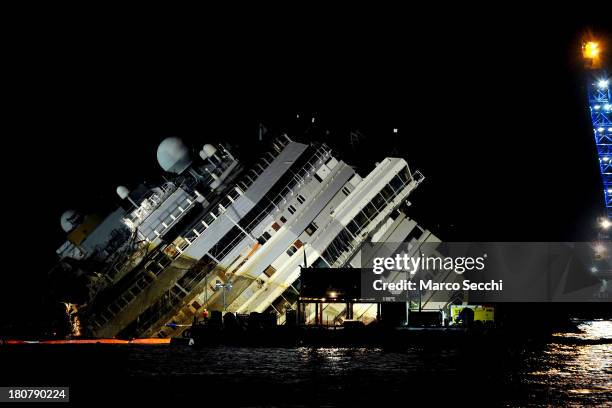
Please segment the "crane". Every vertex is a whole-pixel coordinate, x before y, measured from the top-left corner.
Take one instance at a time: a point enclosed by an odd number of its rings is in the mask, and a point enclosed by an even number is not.
[[[600,220],[600,225],[603,230],[608,230],[612,225],[612,101],[610,87],[610,79],[603,60],[602,50],[603,44],[599,41],[591,39],[582,44],[582,54],[585,68],[587,72],[587,92],[590,112],[602,180],[606,213]]]

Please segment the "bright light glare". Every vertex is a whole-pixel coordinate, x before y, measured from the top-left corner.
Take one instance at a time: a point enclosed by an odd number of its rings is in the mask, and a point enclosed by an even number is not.
[[[590,270],[593,274],[594,273],[598,272],[598,269],[594,266],[590,268]]]
[[[597,85],[600,89],[604,89],[608,87],[609,83],[609,80],[605,80],[603,79],[598,81]]]
[[[604,255],[606,251],[606,247],[602,243],[598,243],[594,246],[594,250],[597,256],[603,256]]]
[[[599,43],[592,41],[585,43],[583,52],[585,58],[597,58],[599,55],[600,51],[599,47]]]
[[[603,229],[607,229],[606,230],[612,226],[612,222],[607,218],[605,218],[601,220],[600,225]],[[608,192],[611,192],[611,190],[608,190]],[[603,249],[603,246],[602,247]]]

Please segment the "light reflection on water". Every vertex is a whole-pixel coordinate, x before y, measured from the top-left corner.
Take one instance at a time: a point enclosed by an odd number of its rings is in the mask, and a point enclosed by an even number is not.
[[[567,406],[578,404],[587,404],[597,406],[612,405],[612,346],[609,342],[612,338],[612,321],[590,321],[580,323],[577,328],[581,331],[577,333],[554,333],[552,342],[546,346],[542,352],[530,354],[526,360],[526,368],[523,373],[522,382],[533,396],[543,397],[542,406],[548,405]]]
[[[255,405],[270,398],[277,398],[274,403],[284,405],[341,405],[346,397],[382,401],[386,397],[403,398],[406,394],[425,393],[432,402],[445,397],[472,400],[491,393],[493,405],[518,406],[574,406],[579,405],[612,406],[612,345],[609,340],[612,336],[612,321],[594,321],[580,323],[581,333],[555,334],[549,344],[519,353],[497,348],[465,351],[451,348],[409,346],[401,350],[388,350],[381,348],[357,348],[344,347],[252,348],[230,347],[196,348],[185,347],[133,348],[130,353],[129,376],[138,379],[156,378],[161,379],[170,377],[197,384],[205,383],[210,387],[229,387],[240,391],[234,396],[248,405]],[[180,399],[181,388],[173,388],[174,396]]]
[[[555,333],[554,336],[564,338],[573,338],[583,340],[603,340],[605,339],[612,340],[612,321],[608,320],[595,320],[593,321],[577,321],[577,324],[579,332],[575,333]]]

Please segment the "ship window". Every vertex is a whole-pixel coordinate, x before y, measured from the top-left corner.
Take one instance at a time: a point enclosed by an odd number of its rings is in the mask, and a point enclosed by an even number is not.
[[[280,217],[280,222],[282,223],[286,223],[287,219],[283,216]]]
[[[318,227],[315,222],[310,223],[312,224],[307,225],[309,226],[305,229],[305,231],[309,236],[313,235],[313,234],[318,228]]]
[[[365,227],[367,224],[368,223],[368,219],[363,211],[360,211],[356,216],[353,221],[357,224],[360,229]]]
[[[373,220],[376,216],[378,213],[378,212],[375,206],[371,203],[369,203],[364,209],[363,211],[368,218],[369,220]]]
[[[296,212],[296,208],[292,205],[291,204],[288,208],[288,210],[290,214],[294,214]]]
[[[350,194],[350,190],[349,188],[345,186],[345,187],[342,188],[342,192],[347,196]]]
[[[298,249],[302,247],[303,243],[299,239],[295,241],[293,245]]]
[[[382,209],[386,204],[386,202],[382,194],[377,194],[372,201],[373,205],[378,209]]]
[[[280,229],[280,225],[279,224],[275,222],[276,223],[273,223],[271,227],[276,231],[278,231]]]
[[[381,192],[382,196],[386,199],[384,200],[390,201],[394,196],[394,192],[392,188],[388,185],[381,190]]]
[[[395,176],[391,181],[389,184],[396,192],[399,192],[403,187],[403,183],[399,176]]]
[[[293,245],[285,252],[290,256],[291,256],[297,252],[297,248]]]
[[[266,243],[271,237],[270,233],[269,233],[266,231],[257,239],[259,243],[260,244],[262,245]]]
[[[191,304],[194,309],[198,310],[201,306],[197,301],[193,301],[192,304]]]
[[[351,243],[352,238],[347,230],[342,229],[336,238],[331,242],[323,253],[322,256],[328,263],[331,266],[345,253],[353,250]]]
[[[346,227],[349,232],[354,236],[358,236],[357,235],[361,229],[358,224],[354,221],[351,221]]]
[[[404,167],[400,172],[398,175],[404,184],[408,183],[408,181],[410,177],[409,172],[407,167]]]
[[[276,269],[271,265],[270,265],[264,270],[264,274],[269,277],[271,277],[276,271]]]
[[[298,194],[297,197],[297,201],[301,204],[303,204],[305,202],[305,198],[300,194]]]
[[[323,180],[319,175],[315,173],[314,176],[314,177],[320,184]]]

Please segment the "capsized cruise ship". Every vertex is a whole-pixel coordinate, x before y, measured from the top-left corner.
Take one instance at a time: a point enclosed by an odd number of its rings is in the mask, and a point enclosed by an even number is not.
[[[420,172],[411,170],[403,158],[384,158],[368,175],[361,175],[339,158],[323,143],[300,143],[283,134],[272,142],[267,152],[252,166],[241,165],[228,146],[205,144],[197,157],[191,157],[189,149],[179,138],[167,138],[158,146],[157,159],[168,181],[154,188],[138,187],[132,191],[121,185],[116,192],[126,204],[103,219],[67,211],[60,218],[68,239],[57,251],[60,261],[50,274],[87,276],[89,299],[79,310],[84,335],[95,337],[168,337],[177,335],[206,310],[230,311],[235,313],[270,312],[277,314],[279,324],[283,324],[286,311],[296,307],[300,281],[300,268],[306,263],[308,267],[360,267],[360,246],[368,242],[414,242],[416,248],[426,242],[440,241],[407,216],[408,197],[424,179]],[[376,308],[357,304],[351,314],[365,320],[376,316]],[[342,304],[329,304],[324,311],[327,320],[334,321],[345,312]]]

